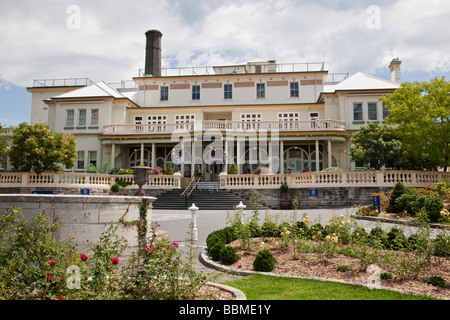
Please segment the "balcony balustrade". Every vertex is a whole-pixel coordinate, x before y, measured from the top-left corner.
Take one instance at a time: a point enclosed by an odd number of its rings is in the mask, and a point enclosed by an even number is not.
[[[345,125],[344,121],[332,120],[290,121],[261,121],[253,122],[231,121],[206,120],[187,123],[177,124],[129,124],[109,125],[104,127],[103,135],[112,135],[165,134],[171,134],[175,132],[187,132],[213,130],[237,132],[254,132],[260,130],[286,132],[302,132],[335,131],[345,131]]]

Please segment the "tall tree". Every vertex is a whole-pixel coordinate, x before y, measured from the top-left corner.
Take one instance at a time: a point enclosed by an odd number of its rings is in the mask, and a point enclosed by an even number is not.
[[[14,131],[12,139],[12,145],[8,154],[14,170],[29,172],[27,171],[33,171],[38,174],[45,172],[55,172],[63,170],[62,164],[67,168],[71,168],[75,165],[76,151],[76,144],[74,136],[69,134],[64,134],[53,132],[46,125],[39,123],[29,125],[25,123],[21,123]]]
[[[362,164],[366,168],[379,170],[382,166],[399,169],[403,167],[402,160],[402,146],[400,141],[397,137],[394,128],[387,125],[382,125],[375,123],[369,123],[368,126],[363,127],[356,133],[352,136],[352,145],[349,154],[354,162]]]
[[[381,98],[381,100],[389,111],[389,115],[387,118],[387,123],[395,126],[399,137],[404,147],[412,157],[419,159],[425,159],[425,167],[429,169],[434,169],[439,166],[446,168],[450,165],[449,155],[450,147],[450,84],[444,77],[438,78],[437,77],[428,82],[407,82],[402,84],[402,86],[393,93]]]

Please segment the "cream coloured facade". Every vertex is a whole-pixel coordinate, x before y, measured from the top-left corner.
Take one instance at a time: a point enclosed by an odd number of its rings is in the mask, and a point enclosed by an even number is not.
[[[392,80],[386,80],[362,73],[357,73],[340,81],[329,82],[332,77],[321,63],[301,63],[279,64],[274,61],[257,61],[239,65],[192,68],[162,69],[160,65],[161,35],[157,30],[147,31],[146,68],[134,77],[132,87],[116,87],[103,82],[93,83],[87,79],[51,80],[38,80],[28,90],[32,95],[31,122],[44,122],[54,131],[74,134],[77,141],[78,156],[75,168],[65,168],[69,171],[84,171],[89,163],[99,166],[110,159],[114,168],[118,169],[143,164],[153,167],[159,166],[165,169],[170,162],[185,178],[200,172],[206,181],[217,181],[220,171],[228,171],[232,163],[237,163],[240,173],[250,173],[262,164],[274,173],[317,171],[331,167],[339,167],[344,170],[354,170],[355,166],[346,153],[349,149],[351,135],[370,121],[382,122],[387,114],[378,98],[399,88],[400,61],[393,59]]]

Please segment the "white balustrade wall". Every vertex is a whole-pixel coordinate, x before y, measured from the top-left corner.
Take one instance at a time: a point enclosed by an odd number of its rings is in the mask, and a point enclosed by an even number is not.
[[[420,187],[438,182],[444,179],[450,179],[450,172],[401,171],[355,171],[351,172],[339,171],[333,172],[314,172],[290,174],[231,175],[222,173],[220,176],[220,187],[224,189],[245,189],[249,188],[258,189],[272,189],[279,188],[284,182],[291,188],[341,187],[392,187],[399,182],[409,187]]]
[[[115,175],[105,174],[83,173],[72,173],[68,172],[60,173],[43,173],[39,175],[34,173],[27,172],[21,173],[1,172],[0,175],[0,187],[8,187],[15,188],[20,187],[42,187],[75,188],[79,187],[83,188],[87,188],[91,187],[109,189],[112,185],[116,183],[115,179],[117,178],[133,183],[126,188],[139,188],[134,183],[133,175]],[[147,184],[142,187],[144,188],[173,189],[180,188],[180,184],[181,175],[150,175]]]

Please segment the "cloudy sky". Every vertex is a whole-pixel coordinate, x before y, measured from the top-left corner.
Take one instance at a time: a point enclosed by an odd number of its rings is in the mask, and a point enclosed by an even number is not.
[[[25,88],[32,86],[34,79],[88,78],[94,81],[117,82],[133,79],[144,66],[145,32],[150,29],[159,29],[163,34],[162,43],[163,67],[207,66],[240,63],[258,59],[275,60],[279,63],[323,62],[330,73],[354,73],[359,71],[390,79],[388,66],[393,57],[402,59],[402,77],[404,81],[427,81],[436,76],[450,77],[450,1],[446,0],[354,0],[130,0],[124,1],[84,0],[0,1],[0,124],[7,126],[30,121],[31,95]]]

